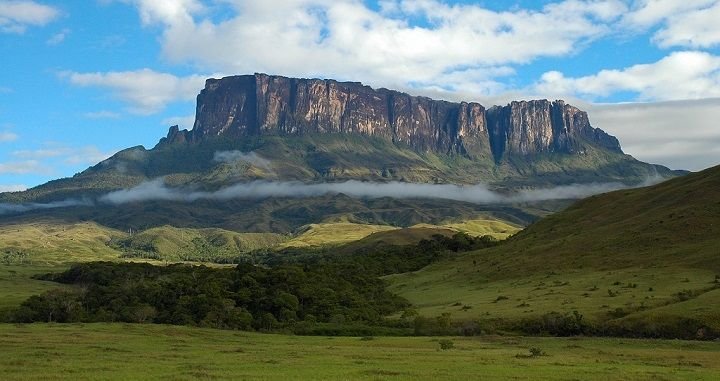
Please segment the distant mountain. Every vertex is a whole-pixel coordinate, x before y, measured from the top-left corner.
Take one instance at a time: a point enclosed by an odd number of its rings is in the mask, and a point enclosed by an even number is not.
[[[685,173],[641,162],[623,153],[617,139],[592,126],[586,113],[561,101],[552,102],[545,100],[514,102],[506,106],[487,109],[478,103],[455,103],[414,96],[386,89],[376,90],[358,83],[313,79],[299,79],[256,74],[208,80],[198,97],[195,126],[189,131],[172,127],[166,136],[150,151],[141,146],[127,149],[71,178],[56,180],[24,192],[0,194],[0,202],[43,202],[94,196],[114,190],[135,186],[145,181],[163,177],[167,185],[212,190],[239,182],[261,179],[318,182],[350,180],[469,184],[484,183],[496,188],[536,187],[580,183],[619,182],[635,185],[650,177],[672,177]]]
[[[617,139],[590,125],[588,114],[561,101],[536,100],[487,109],[480,104],[438,101],[385,89],[376,90],[358,83],[311,79],[297,79],[258,74],[209,79],[198,97],[195,126],[190,131],[173,128],[154,148],[130,147],[72,177],[55,180],[23,192],[0,193],[0,221],[13,222],[19,212],[27,219],[55,218],[64,221],[93,221],[117,229],[144,229],[166,225],[197,228],[220,228],[240,232],[262,232],[289,233],[307,224],[339,220],[406,227],[421,223],[435,224],[484,217],[496,218],[523,225],[569,204],[561,201],[525,200],[498,203],[491,198],[418,199],[407,196],[408,187],[390,187],[378,194],[373,186],[380,183],[461,184],[485,184],[498,195],[562,185],[609,183],[633,185],[651,179],[672,177],[685,173],[641,162],[623,153]],[[324,193],[295,193],[298,183],[315,184],[339,183],[351,180],[369,182],[370,199]],[[196,197],[192,194],[221,194],[230,187],[249,183],[262,179],[286,190],[282,195],[245,197]],[[120,205],[101,201],[110,192],[131,189],[136,196]],[[445,189],[433,194],[443,197]]]
[[[195,126],[190,132],[173,129],[162,143],[198,143],[210,137],[227,136],[238,138],[262,135],[305,135],[319,133],[346,133],[380,137],[408,146],[419,152],[428,151],[440,154],[460,154],[479,159],[494,158],[497,162],[508,156],[518,155],[524,156],[548,153],[583,154],[587,144],[618,154],[622,153],[617,139],[591,126],[586,113],[561,101],[551,102],[544,100],[525,102],[514,102],[504,107],[494,107],[488,110],[478,103],[455,103],[414,96],[386,89],[375,90],[359,83],[312,79],[299,79],[257,74],[208,80],[205,88],[198,97]]]

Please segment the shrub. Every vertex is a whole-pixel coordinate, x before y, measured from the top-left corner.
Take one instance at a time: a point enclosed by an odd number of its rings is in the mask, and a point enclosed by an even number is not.
[[[440,347],[441,350],[449,350],[454,348],[454,343],[452,340],[446,339],[441,339],[443,340],[439,340],[438,343]]]

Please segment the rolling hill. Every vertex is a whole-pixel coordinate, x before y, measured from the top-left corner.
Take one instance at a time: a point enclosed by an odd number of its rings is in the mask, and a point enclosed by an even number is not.
[[[578,311],[591,321],[612,323],[623,329],[650,332],[664,325],[685,324],[689,327],[710,327],[716,331],[720,330],[720,311],[715,307],[720,301],[720,219],[720,166],[649,187],[608,193],[581,200],[566,210],[540,220],[496,247],[471,253],[431,265],[417,272],[388,277],[394,290],[414,303],[421,314],[432,316],[449,311],[455,319],[491,319],[519,320],[537,317],[552,311],[567,313]]]

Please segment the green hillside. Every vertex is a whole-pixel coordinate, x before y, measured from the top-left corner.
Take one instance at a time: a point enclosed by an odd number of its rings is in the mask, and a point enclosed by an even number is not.
[[[119,252],[108,246],[109,241],[125,236],[123,232],[102,226],[93,222],[84,222],[68,223],[64,221],[52,220],[42,220],[36,221],[20,220],[14,223],[0,225],[0,255],[3,262],[8,265],[14,264],[39,263],[62,263],[118,259]]]
[[[360,224],[348,222],[335,222],[331,223],[312,224],[301,228],[298,235],[290,240],[281,244],[280,248],[289,247],[307,247],[333,245],[337,245],[360,240],[374,233],[395,230],[399,228],[386,225],[378,225]]]
[[[510,158],[500,163],[485,161],[465,155],[421,152],[383,138],[351,134],[308,134],[297,136],[270,136],[248,137],[241,140],[219,137],[194,144],[166,144],[147,150],[141,146],[129,148],[71,178],[55,180],[23,192],[0,194],[0,202],[18,202],[63,200],[68,198],[93,197],[110,191],[135,186],[146,180],[164,177],[169,186],[191,186],[196,189],[213,190],[239,182],[259,179],[313,181],[336,181],[349,180],[471,184],[483,183],[501,187],[534,186],[595,182],[612,182],[637,183],[653,175],[674,176],[678,174],[663,167],[640,162],[628,155],[622,155],[589,146],[585,155],[545,154],[524,158]],[[223,151],[253,152],[267,162],[267,166],[242,160],[223,162],[215,160],[216,153]]]
[[[501,220],[484,218],[472,219],[455,222],[446,222],[440,225],[422,224],[415,225],[414,227],[424,227],[431,228],[450,229],[457,232],[462,232],[474,236],[480,236],[489,235],[499,239],[505,239],[521,230],[521,227]]]
[[[497,247],[471,253],[435,264],[417,272],[390,277],[392,289],[415,304],[421,314],[433,316],[448,312],[456,319],[519,320],[537,317],[552,311],[567,313],[578,311],[591,321],[602,321],[639,330],[657,329],[663,324],[672,325],[684,321],[690,326],[697,324],[720,331],[720,310],[712,307],[720,301],[720,222],[720,166],[651,187],[613,192],[580,201],[568,209],[538,221]]]
[[[568,202],[559,202],[516,205],[483,205],[466,202],[436,199],[395,199],[387,198],[365,199],[352,198],[342,194],[300,198],[240,199],[221,201],[199,200],[191,203],[177,202],[156,202],[131,203],[117,206],[102,205],[36,210],[17,215],[0,215],[0,225],[13,225],[21,221],[30,222],[52,220],[70,223],[90,221],[122,231],[140,231],[168,225],[185,228],[218,228],[238,232],[269,232],[283,234],[291,234],[306,225],[328,221],[349,221],[353,223],[407,227],[422,223],[441,224],[448,220],[470,220],[482,215],[506,221],[515,225],[526,225],[547,213],[567,206]]]
[[[113,242],[111,246],[120,251],[124,257],[152,259],[167,261],[186,261],[215,262],[225,260],[232,261],[245,254],[255,250],[272,248],[286,240],[287,236],[271,233],[240,233],[214,228],[199,229],[177,228],[170,226],[155,227]]]

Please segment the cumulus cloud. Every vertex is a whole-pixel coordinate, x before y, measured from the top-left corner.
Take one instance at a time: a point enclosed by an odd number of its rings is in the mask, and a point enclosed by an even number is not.
[[[624,2],[618,0],[596,1],[569,0],[547,5],[539,10],[516,9],[502,12],[494,11],[475,4],[453,4],[431,0],[383,1],[380,11],[354,0],[228,1],[222,11],[232,17],[214,17],[213,8],[194,0],[163,2],[148,0],[134,0],[144,24],[163,27],[162,41],[164,56],[176,62],[193,62],[208,69],[236,73],[261,71],[294,76],[327,76],[342,79],[362,80],[366,83],[388,85],[407,83],[455,88],[469,82],[468,75],[474,76],[474,91],[487,92],[496,90],[500,86],[487,71],[505,73],[511,71],[506,64],[529,62],[539,57],[562,56],[573,52],[585,43],[611,32],[607,23],[620,17],[628,9]]]
[[[720,17],[720,0],[695,0],[691,1],[677,0],[643,0],[635,2],[632,8],[623,18],[623,26],[644,30],[660,25],[651,39],[661,47],[666,48],[676,46],[699,48],[705,48],[717,46],[720,42],[720,31],[717,27],[717,21]]]
[[[621,92],[632,92],[637,93],[640,100],[665,100],[698,99],[714,97],[720,97],[720,57],[705,52],[693,51],[674,52],[654,63],[635,65],[621,70],[603,70],[593,75],[573,78],[567,77],[561,72],[553,71],[543,74],[540,81],[536,86],[535,91],[547,94],[562,94],[581,95],[593,97],[604,97]]]
[[[255,181],[247,183],[241,183],[212,192],[198,191],[167,187],[161,178],[138,185],[133,188],[116,191],[100,197],[99,202],[115,204],[148,201],[164,201],[193,202],[199,200],[213,200],[222,201],[234,199],[250,199],[272,197],[283,197],[300,198],[342,193],[351,197],[366,198],[392,197],[397,198],[436,198],[484,204],[513,203],[548,200],[581,198],[626,187],[619,183],[591,184],[577,184],[544,189],[524,190],[508,194],[493,191],[481,184],[469,186],[446,184],[422,184],[397,182],[381,183],[350,181],[335,183],[316,183]]]
[[[0,2],[0,32],[9,33],[23,33],[31,26],[44,26],[57,18],[61,14],[56,8],[38,3],[34,1],[18,0],[4,1]]]
[[[161,111],[170,103],[177,101],[193,101],[199,90],[203,88],[205,80],[208,76],[200,75],[192,75],[184,77],[179,77],[171,74],[158,72],[146,68],[134,71],[83,73],[73,72],[61,72],[60,76],[67,79],[73,85],[85,87],[92,86],[103,87],[111,90],[115,97],[130,105],[129,112],[145,115],[151,114]]]
[[[241,151],[233,150],[235,151],[219,151],[215,152],[214,157],[214,161],[219,162],[231,163],[240,161],[249,163],[257,167],[267,169],[271,169],[270,163],[271,162],[254,152],[245,153]]]

